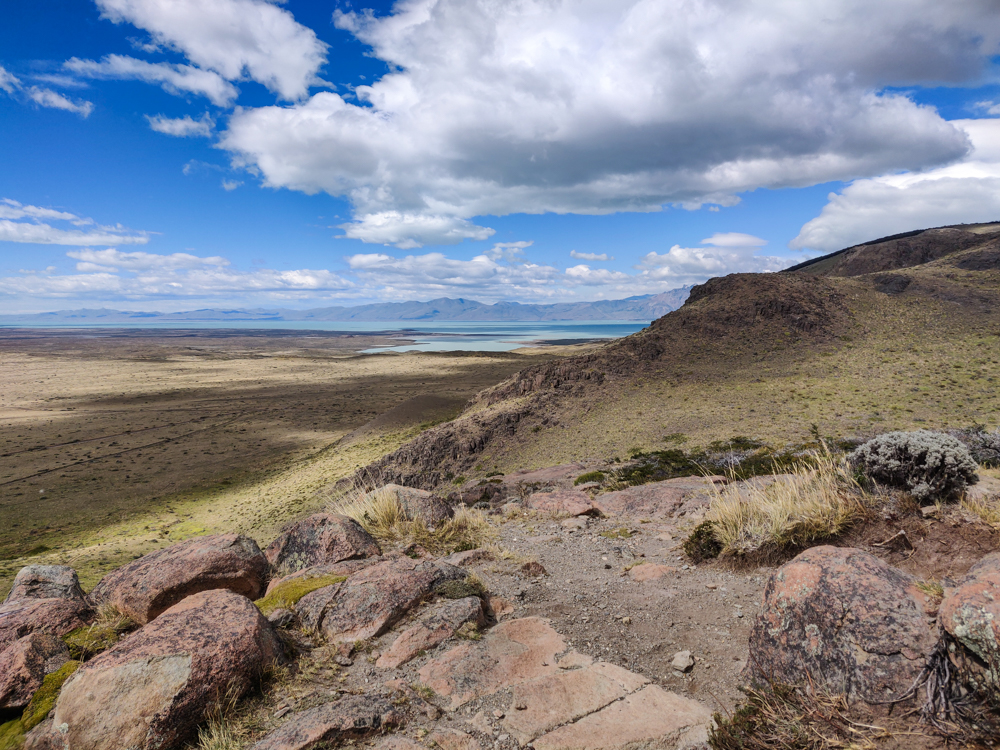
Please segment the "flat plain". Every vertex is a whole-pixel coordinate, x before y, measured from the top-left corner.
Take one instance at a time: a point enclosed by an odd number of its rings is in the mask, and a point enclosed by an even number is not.
[[[2,329],[0,337],[0,579],[8,581],[26,561],[69,563],[77,568],[85,586],[93,585],[102,573],[159,546],[196,534],[237,529],[263,540],[291,515],[308,509],[322,489],[436,422],[456,416],[471,396],[529,364],[547,360],[566,349],[527,349],[514,353],[462,353],[359,354],[387,337],[316,332],[221,330],[54,330]]]

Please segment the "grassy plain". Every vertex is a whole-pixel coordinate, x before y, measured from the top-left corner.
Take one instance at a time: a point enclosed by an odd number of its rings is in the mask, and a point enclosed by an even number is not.
[[[189,536],[220,531],[242,531],[266,544],[287,519],[328,502],[323,488],[406,441],[431,424],[457,415],[469,397],[526,365],[546,360],[561,351],[523,350],[517,353],[358,354],[386,338],[297,332],[197,331],[33,331],[0,329],[0,597],[18,568],[30,561],[73,565],[88,590],[105,572],[151,550]]]

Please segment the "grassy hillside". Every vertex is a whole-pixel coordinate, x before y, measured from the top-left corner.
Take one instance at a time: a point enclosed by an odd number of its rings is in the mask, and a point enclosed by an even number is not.
[[[779,446],[806,442],[816,435],[860,438],[892,429],[960,427],[978,423],[993,427],[1000,423],[1000,395],[997,381],[1000,358],[1000,245],[992,231],[934,230],[908,237],[861,246],[793,273],[731,275],[694,288],[687,304],[639,333],[589,354],[532,367],[479,394],[461,418],[430,430],[370,468],[399,480],[428,487],[445,481],[449,474],[477,478],[491,471],[508,471],[578,460],[624,458],[630,451],[661,449],[670,445],[697,446],[742,434]]]

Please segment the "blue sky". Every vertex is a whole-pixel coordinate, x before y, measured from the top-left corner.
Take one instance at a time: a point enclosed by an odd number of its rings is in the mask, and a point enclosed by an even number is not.
[[[877,4],[857,1],[701,0],[409,0],[397,3],[239,0],[9,0],[0,14],[0,313],[91,307],[173,310],[210,306],[310,307],[444,296],[534,302],[612,298],[664,291],[728,272],[774,270],[866,239],[925,226],[1000,219],[1000,88],[997,76],[1000,17],[995,1],[886,0]]]

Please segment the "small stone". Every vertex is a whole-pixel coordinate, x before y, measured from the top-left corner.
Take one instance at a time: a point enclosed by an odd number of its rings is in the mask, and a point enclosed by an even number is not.
[[[675,653],[671,662],[671,666],[674,670],[685,673],[691,670],[695,664],[695,660],[690,651],[683,651]]]
[[[494,718],[499,719],[503,719],[505,715],[505,713],[498,709],[493,711],[493,714]]]
[[[522,702],[517,702],[514,706],[515,710],[522,711],[526,710],[528,708],[527,707],[526,703]]]
[[[353,664],[353,660],[347,656],[341,655],[336,655],[333,660],[337,665],[344,667],[348,667]]]
[[[628,616],[626,616],[621,618],[621,621],[623,625],[628,625],[632,623],[632,618]]]
[[[286,714],[291,711],[291,707],[286,705],[278,709],[274,714],[274,718],[280,718]]]
[[[275,610],[267,616],[268,621],[278,629],[291,627],[295,623],[296,617],[295,613],[287,609],[280,608]]]
[[[936,505],[930,505],[921,507],[921,513],[924,518],[930,518],[937,517],[939,514],[940,508]]]
[[[707,583],[706,586],[707,589],[714,590],[718,588],[718,584],[716,583]]]

